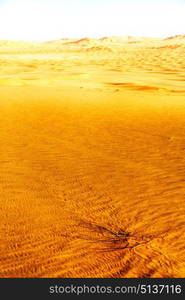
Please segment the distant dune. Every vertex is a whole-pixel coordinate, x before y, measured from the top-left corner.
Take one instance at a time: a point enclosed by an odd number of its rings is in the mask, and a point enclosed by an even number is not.
[[[0,41],[0,188],[0,237],[1,241],[0,258],[0,277],[119,277],[123,278],[166,277],[185,277],[185,187],[184,183],[185,161],[185,35],[165,39],[141,37],[106,37],[98,39],[85,38],[81,39],[65,39],[43,42]]]
[[[185,39],[185,35],[178,35],[174,36],[171,36],[164,39],[167,40],[178,40],[176,39],[180,40],[178,39],[183,40]]]
[[[91,47],[96,46],[101,48],[101,47],[109,45],[112,47],[122,45],[122,46],[135,44],[141,46],[142,44],[146,46],[153,45],[160,47],[164,46],[173,45],[180,45],[185,46],[185,35],[178,35],[174,36],[162,39],[162,38],[139,37],[128,36],[122,37],[117,36],[98,38],[100,39],[86,38],[78,39],[64,38],[57,40],[42,42],[35,42],[13,41],[0,41],[0,50],[7,49],[10,51],[15,48],[24,50],[25,49],[41,48],[44,49],[44,47],[55,48],[62,46],[65,47]]]

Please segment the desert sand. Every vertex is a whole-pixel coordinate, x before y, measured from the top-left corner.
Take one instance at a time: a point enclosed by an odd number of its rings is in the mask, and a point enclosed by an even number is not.
[[[125,37],[107,37],[100,39],[84,38],[80,40],[68,39],[38,43],[0,41],[0,218],[0,277],[185,277],[185,54],[185,36],[176,36],[165,39],[160,39]]]

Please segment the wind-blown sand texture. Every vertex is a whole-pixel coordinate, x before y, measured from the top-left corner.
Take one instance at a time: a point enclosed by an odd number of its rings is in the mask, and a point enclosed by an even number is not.
[[[0,277],[185,277],[185,271],[185,55],[185,36],[177,36],[166,39],[158,39],[126,37],[110,37],[97,40],[89,39],[74,40],[69,39],[40,43],[32,43],[0,41],[0,214]]]

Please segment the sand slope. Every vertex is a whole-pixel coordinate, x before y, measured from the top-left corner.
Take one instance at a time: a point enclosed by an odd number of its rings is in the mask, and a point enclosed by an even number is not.
[[[185,193],[185,58],[185,36],[179,36],[164,40],[160,39],[125,37],[110,37],[97,40],[90,39],[74,40],[66,39],[41,43],[31,43],[4,41],[0,42],[0,174],[0,277],[185,277],[185,207],[184,203]]]

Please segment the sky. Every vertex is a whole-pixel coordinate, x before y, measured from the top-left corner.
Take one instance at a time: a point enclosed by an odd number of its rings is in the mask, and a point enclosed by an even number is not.
[[[85,37],[98,38],[106,36],[127,36],[166,37],[181,34],[185,34],[185,0],[92,0],[0,0],[0,40],[48,41],[63,38],[81,38]]]

